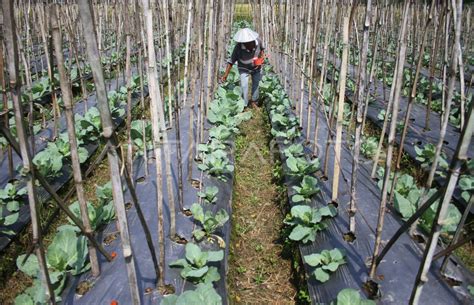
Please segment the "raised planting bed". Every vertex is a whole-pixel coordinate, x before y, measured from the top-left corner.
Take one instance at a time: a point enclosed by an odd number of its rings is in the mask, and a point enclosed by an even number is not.
[[[431,130],[425,130],[426,110],[419,104],[413,103],[410,118],[410,124],[405,139],[404,146],[404,150],[411,158],[411,159],[428,173],[430,169],[430,163],[423,158],[424,150],[429,154],[439,140],[440,128],[440,115],[434,112],[430,112]],[[381,129],[383,125],[384,114],[387,102],[383,100],[384,94],[383,83],[379,80],[374,80],[373,84],[370,86],[371,102],[369,102],[367,112],[367,118],[378,127]],[[450,162],[455,151],[460,136],[458,128],[448,123],[445,139],[442,150],[442,156],[445,165]],[[454,195],[454,201],[462,213],[468,203],[462,195],[463,190],[458,186]],[[400,101],[399,119],[403,124],[408,102],[408,98],[401,96]],[[357,67],[349,65],[348,70],[348,77],[354,82],[356,78]],[[355,98],[353,90],[349,87],[346,91],[346,96],[349,101],[353,102]],[[435,175],[435,183],[439,186],[444,182],[444,178],[440,175]],[[469,156],[474,158],[474,143],[470,144]],[[333,75],[332,69],[328,69],[327,76],[328,80],[332,80]],[[401,139],[401,131],[399,131],[395,138],[399,146]],[[340,65],[340,61],[336,58],[336,70]],[[385,96],[390,96],[386,88]],[[386,136],[389,132],[389,128],[386,128]],[[439,164],[439,171],[444,170]],[[474,213],[474,208],[471,208],[471,213]]]
[[[65,115],[61,114],[58,124],[58,131],[59,139],[53,140],[54,120],[48,121],[45,129],[40,130],[35,136],[35,151],[37,155],[33,160],[34,164],[38,164],[55,191],[61,190],[72,178],[72,170],[68,156],[67,136]],[[93,163],[91,158],[99,147],[100,121],[99,113],[96,107],[96,94],[91,94],[88,99],[77,102],[74,106],[77,133],[82,157],[81,162],[85,164]],[[18,199],[19,207],[12,210],[2,209],[2,219],[9,219],[0,228],[0,251],[6,248],[9,244],[26,226],[30,220],[29,208],[25,194],[18,196],[11,194]],[[127,93],[125,85],[125,79],[121,77],[107,81],[106,86],[108,93],[110,107],[116,128],[122,127],[125,121],[127,108],[126,101]],[[8,167],[8,159],[5,153],[0,163],[1,174],[0,179],[0,186],[4,193],[7,189],[12,190],[12,184],[20,193],[24,185],[18,171],[18,167],[21,163],[20,156],[13,152],[12,158],[13,166],[16,170],[14,179],[10,178]],[[138,70],[135,66],[132,70],[132,105],[133,109],[140,101],[142,94],[144,98],[148,96],[148,89],[144,80],[144,91],[139,93],[140,82],[137,74]],[[39,187],[38,196],[41,203],[45,203],[51,198],[49,192]],[[183,55],[178,52],[176,56]]]
[[[275,115],[284,117],[290,121],[298,121],[291,109],[291,104],[274,74],[264,77],[263,83],[266,107],[269,112],[286,175],[286,181],[292,212],[288,217],[288,223],[291,229],[289,238],[295,241],[299,240],[299,246],[307,274],[308,289],[313,304],[322,303],[326,304],[335,299],[342,289],[352,288],[363,292],[380,304],[407,304],[421,260],[421,247],[406,234],[401,237],[377,269],[376,281],[379,286],[379,291],[367,290],[368,273],[369,269],[368,264],[373,251],[380,193],[376,184],[370,177],[370,166],[362,163],[359,173],[358,184],[356,188],[357,196],[356,232],[354,242],[346,241],[344,234],[348,232],[348,204],[350,197],[349,190],[352,158],[350,149],[344,145],[340,161],[342,174],[337,204],[331,202],[331,190],[333,169],[330,165],[327,173],[318,172],[307,175],[317,180],[315,184],[313,179],[295,179],[295,173],[309,166],[314,153],[307,147],[297,149],[291,145],[305,145],[304,135],[296,131],[300,129],[297,125],[287,129],[282,127]],[[459,286],[452,287],[438,274],[439,262],[435,262],[429,274],[429,282],[424,288],[421,304],[460,304],[472,301],[466,287],[470,281],[464,271],[450,262],[448,274],[460,282]],[[390,211],[385,217],[383,239],[390,238],[403,222]],[[318,113],[320,124],[317,143],[325,143],[329,132],[323,113]],[[295,166],[293,159],[287,155],[296,153],[302,165]],[[325,160],[324,150],[319,149],[318,159]],[[330,148],[329,164],[333,164],[335,159]],[[314,128],[309,133],[310,138],[314,137]],[[316,192],[312,196],[306,197],[312,190]],[[303,193],[301,187],[309,191]],[[306,126],[305,117],[302,126]],[[300,194],[306,194],[303,199]],[[307,169],[311,173],[314,169]],[[312,211],[306,215],[307,210]]]
[[[53,123],[49,121],[48,128],[43,130],[35,136],[36,150],[37,154],[33,161],[44,174],[55,191],[59,190],[71,180],[73,173],[67,154],[63,155],[60,149],[64,144],[58,142],[67,143],[66,119],[62,114],[59,132],[66,137],[51,142]],[[79,146],[83,165],[92,163],[91,158],[99,148],[100,120],[98,111],[95,107],[96,103],[96,99],[95,95],[91,95],[87,101],[82,101],[75,104],[76,125],[83,125],[84,134],[80,140],[83,144]],[[22,195],[19,199],[19,209],[11,212],[6,209],[3,210],[4,215],[17,214],[18,219],[11,224],[0,228],[0,251],[6,248],[9,244],[26,226],[30,221],[30,214],[26,196]],[[8,188],[13,183],[19,192],[25,186],[20,176],[17,172],[15,179],[10,184],[7,161],[6,155],[1,164],[2,171],[1,180],[2,189]],[[124,122],[126,110],[126,101],[121,97],[114,106],[113,117],[116,128],[122,126]],[[44,203],[51,198],[50,194],[41,186],[38,190],[38,196],[39,202]],[[140,102],[140,97],[139,88],[136,87],[132,96],[132,108]],[[13,159],[15,167],[22,163],[19,155],[13,153]],[[147,88],[144,88],[144,95],[148,94]],[[88,110],[85,109],[85,103],[87,103]]]
[[[148,165],[140,155],[134,161],[133,172],[139,201],[150,229],[158,254],[165,248],[165,259],[164,284],[173,286],[166,293],[176,292],[163,304],[182,295],[194,295],[206,292],[207,304],[227,304],[227,292],[225,284],[231,227],[230,222],[233,179],[233,139],[239,123],[243,120],[249,118],[250,113],[243,113],[243,102],[238,93],[240,89],[229,83],[227,89],[219,88],[215,99],[210,107],[209,121],[205,128],[209,141],[198,146],[200,152],[198,162],[188,157],[195,149],[195,143],[189,142],[187,136],[181,138],[181,147],[183,154],[182,165],[183,171],[183,206],[179,208],[177,199],[178,190],[178,164],[172,160],[171,165],[173,190],[176,203],[176,224],[178,239],[170,236],[170,212],[165,178],[162,185],[164,210],[165,246],[158,244],[158,225],[156,195],[156,174],[155,159],[151,150],[148,155]],[[116,258],[109,264],[101,257],[101,275],[96,279],[88,272],[75,276],[68,275],[67,287],[62,294],[63,304],[108,304],[115,300],[119,304],[130,304],[131,300],[129,287],[116,221],[108,225],[97,236],[103,243],[109,253],[116,253]],[[131,204],[127,214],[138,279],[138,283],[143,304],[155,304],[163,302],[163,289],[157,289],[156,277],[150,255],[135,208]],[[198,130],[198,126],[192,117],[196,118],[196,113],[190,114],[196,107],[184,107],[180,113],[179,122],[182,130]],[[208,255],[206,266],[192,267],[198,273],[207,268],[204,276],[194,277],[195,273],[184,272],[180,265],[191,266],[193,256]],[[177,156],[176,137],[176,129],[168,129],[168,140],[171,156]],[[126,202],[133,202],[127,189],[125,197]],[[219,156],[222,162],[217,162],[212,159]],[[206,254],[201,252],[214,251]]]

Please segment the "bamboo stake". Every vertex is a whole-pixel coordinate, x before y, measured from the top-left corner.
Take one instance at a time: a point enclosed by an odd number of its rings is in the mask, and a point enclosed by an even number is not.
[[[357,102],[356,129],[355,127],[355,140],[353,150],[353,158],[351,180],[351,193],[349,213],[349,231],[355,234],[355,215],[357,211],[356,202],[356,189],[359,166],[360,147],[361,135],[362,131],[363,113],[365,112],[364,105],[365,107],[364,98],[366,86],[367,60],[367,56],[369,45],[369,36],[370,18],[372,6],[371,0],[367,0],[366,5],[365,19],[363,31],[363,42],[360,63],[360,79],[358,91]]]
[[[160,119],[159,108],[160,105],[159,96],[158,76],[157,75],[153,34],[153,19],[152,10],[150,6],[149,0],[142,0],[142,6],[146,31],[147,46],[148,57],[147,61],[148,83],[150,88],[152,128],[156,173],[157,197],[158,221],[158,230],[160,253],[159,263],[161,276],[158,283],[162,287],[164,283],[165,259],[165,253],[164,249],[165,245],[163,211],[163,196],[161,190],[163,184],[162,173],[162,161],[161,157],[162,153],[161,142],[161,131],[157,121]]]
[[[170,49],[170,39],[169,18],[170,20],[169,13],[168,0],[163,0],[163,9],[165,29],[165,34],[166,56],[166,60],[167,64],[166,69],[167,69],[168,93],[168,115],[169,125],[172,126],[173,118],[173,100],[171,82],[171,65],[172,57]]]
[[[313,83],[314,73],[317,53],[316,55],[316,48],[317,42],[319,38],[318,32],[319,26],[318,18],[319,18],[321,2],[318,1],[315,10],[315,20],[311,23],[313,23],[313,29],[310,40],[311,40],[311,50],[310,65],[310,69],[309,73],[310,77],[308,80],[308,97],[307,114],[306,118],[307,122],[306,129],[306,142],[310,141],[310,133],[312,114],[313,89]],[[318,121],[318,103],[316,103],[315,120],[315,132],[317,131]]]
[[[376,270],[376,266],[375,262],[378,255],[381,242],[386,206],[388,186],[390,177],[392,157],[395,141],[396,128],[402,83],[403,73],[403,69],[405,61],[407,44],[406,39],[407,25],[409,17],[410,2],[405,0],[405,5],[402,25],[399,40],[399,54],[397,68],[394,73],[394,82],[392,86],[394,92],[392,116],[390,126],[390,130],[388,138],[388,144],[387,153],[381,198],[376,233],[373,256],[370,271],[370,277],[374,278]],[[388,116],[389,112],[385,115]]]
[[[108,148],[108,156],[114,201],[122,243],[123,254],[127,268],[132,304],[136,305],[140,304],[140,297],[134,260],[132,246],[130,240],[127,218],[125,208],[122,184],[120,173],[119,160],[116,149],[117,144],[114,138],[113,124],[111,116],[105,88],[105,84],[95,32],[93,26],[92,8],[87,0],[80,0],[78,3],[86,44],[87,53],[96,86],[98,108],[100,112],[103,131],[103,135],[107,142]]]
[[[381,25],[382,19],[380,16],[376,18],[379,20],[374,22],[375,26],[375,34],[373,47],[372,52],[372,57],[370,65],[371,65],[367,88],[367,92],[365,100],[363,119],[361,130],[363,135],[365,134],[365,126],[367,117],[368,107],[369,101],[371,96],[370,92],[373,82],[374,75],[377,68],[377,62],[379,39],[380,31],[379,29]],[[378,12],[377,7],[375,7],[376,12],[375,14],[376,16]]]
[[[428,30],[428,28],[432,20],[432,16],[434,11],[435,4],[436,3],[432,2],[430,10],[430,14],[428,18],[423,31],[421,44],[420,47],[416,70],[414,78],[412,81],[412,85],[411,92],[408,99],[408,104],[405,115],[404,121],[404,125],[401,137],[400,144],[396,160],[396,165],[394,175],[391,186],[389,202],[393,202],[392,201],[394,194],[395,187],[397,184],[400,169],[400,165],[404,148],[405,140],[408,129],[410,122],[410,117],[411,111],[415,97],[416,97],[419,77],[423,60],[423,57]]]
[[[430,56],[429,75],[429,84],[428,99],[426,108],[425,125],[424,130],[430,130],[430,115],[431,111],[432,97],[434,78],[436,63],[438,60],[438,54],[437,50],[441,41],[441,36],[442,30],[439,25],[441,25],[444,23],[444,19],[446,15],[446,8],[443,1],[443,5],[440,21],[435,19],[435,35]]]
[[[349,3],[351,10],[346,9],[343,18],[343,42],[342,40],[343,49],[339,79],[339,92],[337,109],[336,132],[334,163],[332,190],[332,201],[336,203],[338,196],[339,179],[340,171],[341,149],[342,136],[344,104],[345,96],[347,72],[348,66],[349,44],[349,31],[350,17],[349,12],[354,9],[352,6],[352,2]]]
[[[126,62],[125,67],[127,94],[127,118],[126,122],[127,144],[127,152],[126,165],[131,176],[133,176],[133,145],[131,135],[132,108],[132,92],[131,83],[132,79],[131,62],[131,50],[132,46],[130,26],[127,26],[125,31],[126,41]],[[125,24],[130,25],[130,18],[128,9],[129,5],[128,0],[125,0],[124,4],[126,8],[124,11],[125,16]],[[146,151],[146,139],[144,142],[145,149]]]
[[[85,229],[88,234],[92,234],[92,231],[90,221],[88,214],[88,209],[83,187],[83,182],[79,158],[77,141],[75,131],[75,122],[73,114],[73,97],[70,83],[64,64],[63,52],[62,45],[63,45],[57,13],[57,4],[50,7],[52,33],[55,53],[57,61],[57,66],[60,78],[60,84],[65,110],[67,124],[67,128],[70,147],[71,160],[77,196],[79,203],[82,220]],[[89,243],[88,248],[91,265],[92,273],[96,278],[100,273],[100,269],[98,261],[97,253],[93,245]]]
[[[4,64],[4,47],[3,27],[4,29],[3,22],[3,15],[1,7],[0,10],[0,85],[2,89],[2,97],[4,113],[3,115],[4,127],[9,130],[9,120],[8,107],[7,86],[4,71],[6,71]],[[14,176],[12,148],[9,144],[7,147],[8,169],[9,175],[12,180]]]
[[[35,179],[35,171],[33,166],[23,120],[23,111],[21,101],[21,83],[19,82],[18,71],[19,62],[18,57],[18,47],[17,42],[13,0],[2,0],[2,6],[4,27],[3,30],[5,40],[10,87],[14,110],[16,128],[19,141],[23,167],[22,173],[28,190],[28,200],[30,209],[32,233],[33,242],[36,246],[36,254],[39,266],[39,275],[42,285],[45,289],[46,297],[52,304],[56,304],[54,291],[50,280],[41,233],[39,214],[37,203],[37,195],[34,183]]]
[[[438,239],[447,214],[449,205],[460,174],[461,167],[468,158],[467,154],[474,132],[474,121],[472,115],[472,103],[470,107],[467,121],[461,133],[457,148],[456,153],[451,162],[447,182],[447,187],[442,200],[438,206],[436,216],[426,246],[410,299],[410,304],[419,305],[421,294],[424,284],[428,281],[427,274],[429,271],[437,244]],[[449,79],[446,106],[446,111],[449,115],[443,120],[448,121],[449,117],[450,104],[452,103],[454,89],[457,73],[459,55],[461,54],[460,43],[460,39],[462,24],[462,0],[452,1],[455,32],[454,43],[452,49],[451,63],[449,69]]]
[[[299,111],[300,109],[299,115],[300,127],[304,126],[303,125],[304,93],[305,85],[304,87],[305,82],[304,81],[305,79],[302,75],[300,85],[300,92]],[[310,32],[312,31],[307,30],[306,32],[304,44],[303,59],[303,69],[306,69],[306,63],[308,55],[308,46],[310,39]],[[313,11],[313,6],[312,8],[313,1],[309,1],[309,5],[307,21],[307,29],[310,29],[311,27]],[[312,97],[310,95],[308,98],[308,106],[309,104]]]
[[[208,0],[208,5],[209,9],[208,14],[208,26],[209,30],[208,35],[207,64],[207,73],[206,77],[207,83],[207,88],[206,93],[207,93],[205,102],[206,106],[205,109],[207,109],[205,113],[207,117],[211,100],[212,92],[211,86],[214,78],[212,68],[212,60],[214,52],[213,33],[214,23],[213,25],[214,5],[214,0]],[[248,92],[247,92],[243,94],[248,94]]]

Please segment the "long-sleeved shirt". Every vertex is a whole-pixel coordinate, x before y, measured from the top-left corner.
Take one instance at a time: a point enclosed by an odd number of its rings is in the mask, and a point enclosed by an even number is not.
[[[264,50],[265,48],[261,40],[257,37],[255,48],[252,50],[247,50],[242,42],[235,45],[234,49],[230,58],[227,62],[232,65],[238,62],[238,67],[239,73],[249,73],[257,71],[262,68],[259,66],[255,66],[253,62],[253,58],[259,56],[260,52]]]

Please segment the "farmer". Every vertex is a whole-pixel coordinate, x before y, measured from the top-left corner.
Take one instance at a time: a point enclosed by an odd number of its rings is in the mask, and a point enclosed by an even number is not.
[[[221,78],[222,83],[226,81],[232,67],[235,62],[238,61],[238,68],[240,75],[240,80],[243,98],[245,102],[245,107],[249,106],[248,96],[249,78],[252,77],[252,85],[250,105],[255,108],[259,96],[258,87],[260,81],[262,77],[261,69],[264,61],[264,46],[262,41],[258,38],[259,34],[248,28],[240,29],[235,35],[233,39],[237,42],[230,58],[224,74]]]

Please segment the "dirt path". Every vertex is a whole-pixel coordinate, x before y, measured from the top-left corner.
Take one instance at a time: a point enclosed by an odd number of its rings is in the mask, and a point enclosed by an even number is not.
[[[228,282],[231,304],[295,304],[294,300],[298,290],[292,285],[292,260],[283,258],[285,251],[281,236],[281,230],[284,216],[280,204],[286,204],[286,195],[273,179],[274,162],[269,148],[270,128],[267,122],[265,113],[261,108],[253,111],[253,119],[241,125],[241,134],[236,141],[236,157],[233,202],[232,229]]]

